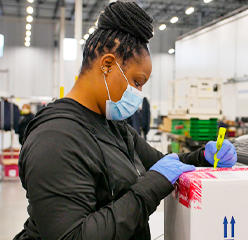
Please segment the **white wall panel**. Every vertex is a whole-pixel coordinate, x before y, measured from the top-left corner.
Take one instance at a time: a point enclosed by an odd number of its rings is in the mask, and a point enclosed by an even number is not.
[[[248,75],[248,33],[247,29],[248,23],[248,15],[247,17],[239,19],[238,23],[236,26],[236,31],[238,32],[238,36],[236,39],[237,52],[236,65],[238,76],[241,76]]]
[[[248,57],[248,32],[246,30],[248,23],[248,11],[247,11],[223,21],[211,27],[204,29],[201,31],[176,42],[176,78],[193,77],[221,77],[225,79],[236,76],[243,76],[248,73],[248,67],[247,63]]]
[[[176,77],[177,79],[187,77],[203,77],[222,78],[225,82],[228,78],[237,77],[243,77],[244,75],[248,75],[248,31],[246,30],[248,25],[248,10],[237,15],[227,19],[215,25],[196,33],[176,42],[176,52],[175,65]],[[239,111],[240,107],[240,101],[238,101],[236,97],[237,93],[230,85],[223,85],[223,99],[222,103],[223,107],[223,114],[228,118],[234,120],[236,116],[247,116],[248,114],[248,110],[242,107],[242,111]],[[242,101],[244,105],[248,105],[248,97]]]
[[[145,85],[143,88],[143,91],[148,98],[151,102],[151,107],[155,107],[156,105],[156,110],[157,112],[158,110],[161,115],[167,115],[167,103],[168,95],[167,97],[168,87],[168,82],[174,79],[174,72],[175,64],[174,66],[175,60],[175,56],[170,54],[162,53],[161,54],[157,53],[158,54],[153,54],[151,55],[152,61],[152,65],[153,67],[150,79]]]
[[[27,49],[24,45],[25,31],[25,22],[7,19],[5,20],[1,19],[0,22],[0,31],[5,37],[5,41],[4,56],[0,60],[0,69],[9,69],[10,73],[10,90],[9,94],[12,94],[16,96],[25,96],[23,97],[39,95],[40,96],[52,96],[53,56],[53,23],[42,23],[34,22],[32,26],[31,47]]]

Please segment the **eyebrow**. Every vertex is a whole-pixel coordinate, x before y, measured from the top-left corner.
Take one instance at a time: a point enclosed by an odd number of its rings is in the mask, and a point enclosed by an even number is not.
[[[137,74],[143,76],[144,76],[145,80],[146,83],[148,80],[145,75],[146,74]]]

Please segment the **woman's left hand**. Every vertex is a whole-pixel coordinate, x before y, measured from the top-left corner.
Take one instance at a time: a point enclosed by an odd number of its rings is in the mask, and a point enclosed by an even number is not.
[[[217,154],[217,158],[220,159],[217,166],[220,167],[225,168],[229,168],[235,165],[237,161],[237,154],[235,148],[231,142],[225,139],[223,143],[221,148]],[[217,151],[216,145],[216,141],[211,141],[207,143],[205,149],[205,158],[210,164],[214,165],[214,155]]]

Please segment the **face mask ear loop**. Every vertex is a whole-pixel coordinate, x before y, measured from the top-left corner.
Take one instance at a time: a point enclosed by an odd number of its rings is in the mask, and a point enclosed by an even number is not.
[[[105,74],[103,74],[104,79],[107,91],[108,92],[109,100],[112,101],[110,97],[109,89],[108,88],[105,77]]]
[[[119,64],[118,65],[117,61],[115,61],[117,65],[122,73],[128,84],[129,84],[128,80],[125,75]]]

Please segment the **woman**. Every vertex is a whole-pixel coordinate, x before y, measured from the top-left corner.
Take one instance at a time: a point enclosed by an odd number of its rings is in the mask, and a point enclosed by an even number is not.
[[[22,146],[23,137],[25,130],[28,124],[34,117],[34,116],[31,111],[31,108],[29,104],[25,104],[22,106],[21,117],[20,116],[18,124],[19,126],[19,142]]]
[[[151,72],[151,61],[147,45],[149,39],[153,36],[152,19],[140,8],[134,3],[115,2],[107,6],[98,18],[98,28],[87,40],[84,50],[84,58],[80,75],[75,85],[65,98],[58,100],[39,112],[28,127],[20,157],[20,176],[29,200],[28,212],[30,217],[25,223],[23,231],[17,235],[15,239],[47,239],[51,240],[60,239],[98,239],[150,239],[148,220],[150,214],[154,212],[160,201],[173,190],[173,185],[182,172],[195,170],[195,166],[210,166],[213,161],[213,154],[217,151],[214,143],[210,143],[206,149],[206,160],[204,156],[204,149],[200,149],[195,152],[180,155],[172,154],[166,156],[151,147],[123,120],[131,116],[137,109],[143,98],[142,87],[148,80]],[[220,164],[230,167],[235,164],[235,150],[229,142],[225,142],[221,152],[219,152]]]

